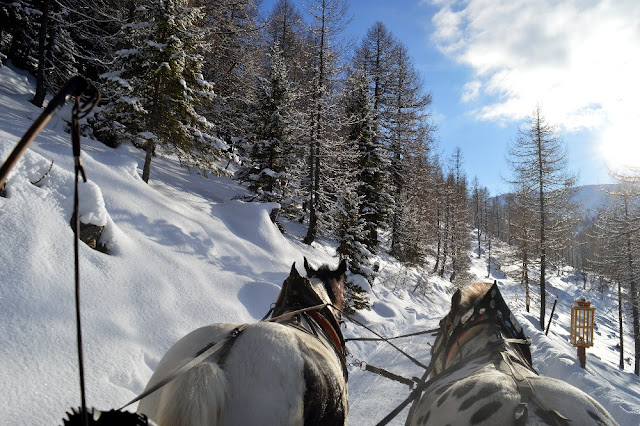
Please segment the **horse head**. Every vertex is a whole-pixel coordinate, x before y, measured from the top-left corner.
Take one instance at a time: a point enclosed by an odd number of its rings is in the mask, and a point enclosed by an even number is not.
[[[304,265],[307,275],[306,277],[301,276],[298,271],[294,261],[289,275],[283,283],[281,290],[274,307],[273,316],[278,316],[290,309],[302,309],[324,304],[332,305],[341,310],[344,303],[344,283],[347,265],[344,259],[340,264],[336,270],[330,269],[328,265],[322,265],[318,270],[310,266],[306,258],[304,258]]]
[[[470,284],[463,291],[459,288],[451,297],[451,308],[447,315],[440,321],[440,330],[437,335],[436,340],[431,350],[434,375],[447,368],[451,361],[452,347],[461,345],[460,340],[463,335],[466,343],[476,335],[471,329],[487,325],[494,330],[497,326],[509,337],[515,339],[526,340],[523,330],[509,309],[500,292],[496,281],[492,283],[480,282]],[[521,355],[528,364],[532,365],[530,349],[527,344],[518,345]]]
[[[304,267],[308,277],[314,285],[314,288],[317,288],[319,284],[322,284],[328,296],[334,305],[339,309],[343,309],[344,301],[344,283],[346,276],[347,264],[346,260],[343,259],[336,270],[331,270],[328,265],[323,265],[317,269],[311,268],[305,256],[304,261]]]
[[[284,282],[272,313],[272,320],[288,312],[306,310],[302,315],[311,318],[319,325],[333,345],[342,363],[344,377],[347,377],[345,354],[345,342],[340,325],[340,316],[344,301],[344,284],[347,266],[346,261],[342,260],[337,269],[333,270],[325,264],[317,269],[311,267],[305,257],[304,266],[308,276],[303,277],[298,273],[294,261],[289,275]]]

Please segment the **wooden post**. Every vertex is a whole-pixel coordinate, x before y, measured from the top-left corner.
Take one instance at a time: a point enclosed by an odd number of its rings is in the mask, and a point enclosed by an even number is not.
[[[557,302],[558,299],[556,298],[554,302],[547,326],[545,333],[545,335],[548,335],[548,333],[552,319],[553,317]]]
[[[579,360],[581,366],[584,370],[586,367],[586,348],[583,346],[579,346],[581,347],[577,347],[577,356]]]

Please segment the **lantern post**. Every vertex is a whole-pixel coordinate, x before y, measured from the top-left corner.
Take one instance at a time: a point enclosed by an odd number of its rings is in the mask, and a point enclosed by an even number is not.
[[[591,306],[591,302],[582,297],[575,300],[571,307],[571,341],[573,346],[577,348],[577,355],[582,368],[586,368],[586,348],[593,346],[594,318],[595,307]]]

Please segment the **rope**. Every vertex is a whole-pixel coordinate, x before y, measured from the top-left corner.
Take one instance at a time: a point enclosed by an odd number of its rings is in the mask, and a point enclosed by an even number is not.
[[[32,124],[7,158],[0,167],[0,188],[4,187],[9,173],[19,159],[26,151],[29,145],[70,97],[76,97],[72,113],[72,144],[75,166],[74,213],[75,217],[74,226],[75,235],[74,246],[75,281],[75,296],[76,326],[78,350],[79,372],[82,413],[81,420],[82,425],[88,424],[88,414],[86,405],[80,315],[79,250],[78,179],[80,173],[86,183],[86,177],[80,159],[80,139],[79,120],[87,116],[100,100],[99,92],[84,78],[80,76],[74,76],[65,85],[49,102],[46,108]],[[84,95],[88,95],[88,100],[80,104],[80,98]]]
[[[422,368],[427,369],[427,366],[422,363],[389,341],[389,339],[382,336],[378,333],[361,322],[352,317],[351,315],[347,314],[342,310],[338,308],[334,305],[329,305],[338,311],[347,318],[351,321],[361,326],[377,336],[377,337],[386,342],[414,363]]]
[[[439,327],[435,329],[431,329],[418,332],[405,334],[391,337],[383,338],[363,338],[365,337],[357,338],[346,338],[344,342],[353,341],[380,341],[398,339],[402,338],[415,336],[432,333],[439,331]]]
[[[79,176],[82,175],[82,179],[86,184],[87,178],[81,161],[80,132],[79,121],[90,113],[99,101],[100,97],[99,92],[94,89],[90,92],[90,99],[83,103],[80,103],[80,97],[92,86],[88,85],[86,89],[76,95],[72,112],[72,130],[71,135],[75,169],[74,198],[74,231],[75,235],[74,242],[75,298],[76,323],[77,345],[79,371],[80,393],[81,393],[82,423],[84,425],[88,424],[88,412],[86,406],[86,398],[83,353],[83,345],[81,323],[80,300],[80,278],[79,255],[80,228],[79,211]],[[84,81],[85,86],[90,83]]]
[[[79,176],[81,173],[85,183],[87,180],[80,159],[80,141],[78,112],[79,106],[79,99],[76,97],[72,114],[72,144],[74,157],[75,167],[74,200],[74,262],[75,284],[75,300],[76,322],[77,348],[79,375],[81,399],[81,407],[82,425],[86,424],[87,418],[84,369],[82,331],[81,324],[80,301],[80,281],[79,258],[80,223],[79,216]]]

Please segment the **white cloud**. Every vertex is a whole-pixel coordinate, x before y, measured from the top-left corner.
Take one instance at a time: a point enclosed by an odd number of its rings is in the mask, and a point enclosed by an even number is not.
[[[546,117],[569,131],[589,129],[601,131],[601,135],[621,133],[610,128],[624,122],[640,122],[640,2],[636,0],[579,0],[567,1],[539,0],[466,0],[431,2],[440,9],[432,18],[434,28],[432,39],[444,54],[471,68],[476,75],[462,89],[461,102],[473,100],[480,106],[472,112],[478,119],[501,122],[519,120],[530,115],[537,103],[541,104]]]
[[[482,83],[479,81],[475,80],[465,83],[463,87],[462,98],[461,96],[462,102],[467,103],[477,99],[480,93],[479,94]]]

